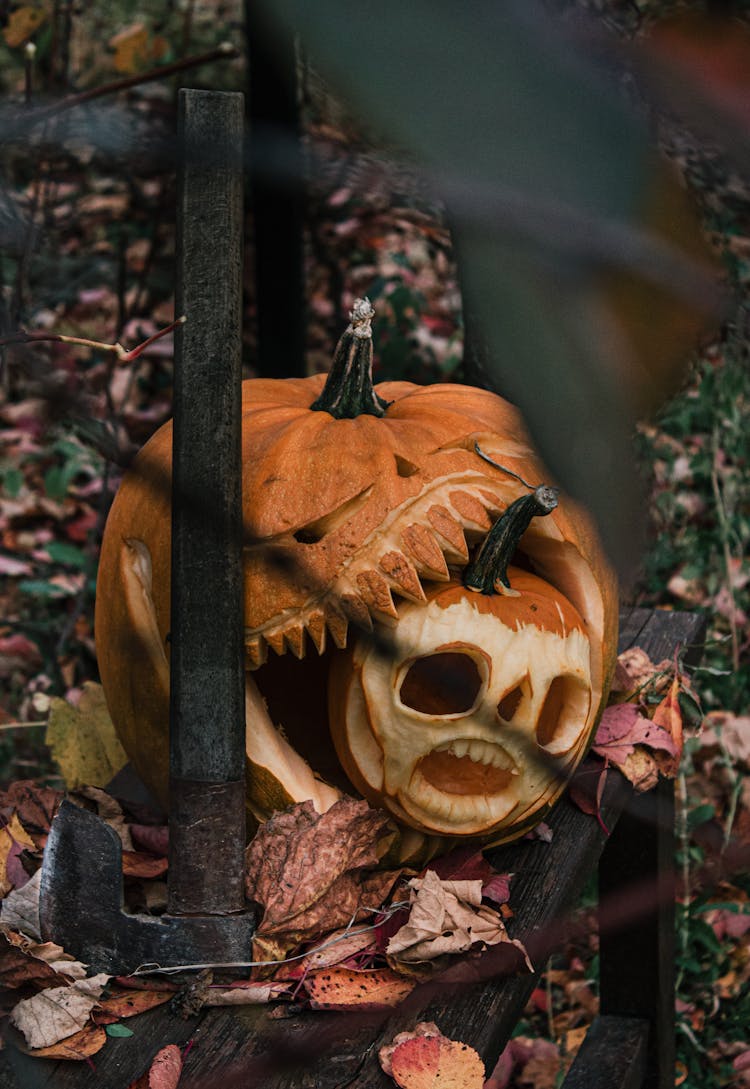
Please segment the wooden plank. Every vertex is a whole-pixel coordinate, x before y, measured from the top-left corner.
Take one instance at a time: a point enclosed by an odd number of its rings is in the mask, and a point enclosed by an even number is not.
[[[602,1014],[642,1018],[652,1025],[644,1085],[649,1089],[671,1089],[674,1083],[675,1057],[675,968],[674,964],[675,898],[674,784],[670,781],[662,780],[652,792],[635,796],[613,833],[599,867],[600,990]],[[699,657],[705,626],[703,619],[692,614],[674,614],[668,623],[663,613],[648,614],[644,623],[642,614],[631,618],[641,644],[649,643],[653,660],[674,655],[673,639],[677,639],[684,649],[684,661],[693,665]]]
[[[471,985],[444,984],[418,990],[396,1014],[342,1014],[291,1010],[282,1018],[267,1006],[238,1010],[211,1009],[203,1014],[192,1033],[195,1043],[186,1061],[185,1076],[188,1089],[209,1089],[220,1073],[222,1089],[242,1089],[253,1084],[276,1089],[392,1089],[392,1082],[378,1069],[377,1050],[395,1034],[421,1020],[435,1020],[445,1034],[476,1047],[490,1071],[511,1033],[535,984],[536,976],[527,974],[481,981]],[[489,856],[498,870],[515,873],[510,904],[517,915],[508,923],[511,934],[524,940],[536,966],[543,969],[548,953],[561,945],[566,928],[565,917],[578,898],[607,841],[597,822],[563,798],[547,820],[554,833],[551,844],[530,839],[495,849]],[[635,639],[655,659],[671,657],[677,644],[699,641],[701,617],[664,611],[652,618],[646,610],[630,610],[624,617],[621,650]],[[97,1058],[98,1080],[87,1080],[92,1073],[56,1062],[46,1081],[18,1080],[30,1089],[116,1089],[128,1084],[131,1068],[120,1065],[126,1053],[117,1040],[117,1055],[109,1046]],[[609,779],[601,812],[610,829],[634,795],[622,776],[612,774]],[[148,1040],[167,1044],[175,1030],[174,1018],[160,1008],[148,1014]],[[139,1071],[146,1067],[152,1050],[146,1046]],[[24,1075],[33,1063],[25,1060]]]
[[[632,1018],[600,1016],[595,1019],[560,1089],[600,1089],[606,1076],[607,1089],[640,1089],[646,1069],[646,1054],[649,1031],[648,1021]]]
[[[183,88],[179,93],[178,134],[182,158],[178,175],[176,311],[188,319],[176,332],[173,441],[170,739],[170,844],[169,913],[225,913],[244,909],[245,761],[241,455],[242,214],[243,95]]]

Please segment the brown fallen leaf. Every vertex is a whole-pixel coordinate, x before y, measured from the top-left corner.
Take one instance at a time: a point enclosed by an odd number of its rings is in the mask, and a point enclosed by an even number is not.
[[[24,1036],[28,1047],[35,1050],[52,1046],[82,1030],[88,1021],[91,1010],[96,1005],[102,990],[110,977],[103,973],[93,977],[77,980],[68,986],[46,989],[28,999],[20,1001],[11,1012],[10,1020]]]
[[[29,834],[49,832],[52,820],[64,795],[63,792],[39,785],[30,780],[22,780],[11,783],[6,791],[0,791],[0,809],[7,807],[15,809],[21,822]]]
[[[111,994],[105,999],[100,1000],[92,1011],[91,1017],[95,1024],[104,1025],[117,1022],[122,1019],[137,1015],[170,1001],[174,996],[174,991],[133,990]]]
[[[52,698],[45,740],[59,766],[67,787],[72,790],[84,784],[105,786],[127,762],[127,757],[116,735],[101,686],[87,680],[76,707],[60,698]]]
[[[309,974],[304,982],[304,989],[307,994],[311,1008],[322,1010],[377,1010],[396,1006],[406,998],[415,985],[413,981],[406,980],[388,968],[360,971],[338,968],[331,968]]]
[[[292,949],[333,929],[351,923],[364,908],[379,908],[398,873],[367,873],[384,855],[394,835],[387,814],[370,808],[366,802],[345,797],[336,802],[326,813],[318,815],[311,801],[298,804],[275,816],[262,826],[247,849],[246,895],[263,906],[264,914],[253,943],[253,960],[279,962]],[[275,964],[269,963],[269,967],[255,971],[258,976],[272,974]]]
[[[36,844],[23,827],[15,811],[5,826],[0,829],[0,899],[15,887],[22,887],[28,879],[28,875],[24,875],[26,880],[20,881],[9,872],[11,858],[15,858],[18,851],[26,849],[36,851]]]
[[[124,876],[142,878],[146,879],[159,877],[165,874],[168,868],[168,860],[164,857],[158,857],[146,852],[134,851],[122,851],[122,868]]]
[[[374,953],[377,949],[376,934],[371,927],[342,928],[324,936],[319,944],[303,957],[279,968],[275,977],[280,980],[294,980],[302,978],[309,972],[333,966],[363,953]]]
[[[427,870],[424,877],[409,881],[411,908],[408,920],[389,940],[386,952],[391,959],[408,963],[430,961],[446,954],[464,953],[473,947],[488,946],[509,940],[500,914],[482,903],[482,881],[441,881],[432,870]]]
[[[671,739],[674,745],[674,751],[665,753],[660,751],[656,757],[660,772],[667,778],[675,778],[679,771],[683,747],[683,728],[682,715],[679,703],[679,696],[681,688],[681,680],[679,674],[675,674],[667,694],[658,705],[654,711],[652,718],[654,725],[662,729]]]
[[[53,1045],[27,1051],[31,1057],[43,1059],[62,1059],[76,1061],[84,1061],[98,1052],[107,1043],[107,1035],[104,1028],[90,1023],[84,1028]]]
[[[441,1036],[418,1036],[399,1044],[391,1058],[392,1077],[402,1089],[483,1089],[485,1074],[484,1064],[476,1051],[467,1045]]]
[[[129,1085],[127,1089],[176,1089],[182,1073],[182,1055],[177,1045],[171,1044],[161,1049],[153,1059],[148,1070]]]

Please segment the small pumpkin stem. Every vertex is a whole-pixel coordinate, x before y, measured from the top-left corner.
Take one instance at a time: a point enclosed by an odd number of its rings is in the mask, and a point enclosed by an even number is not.
[[[338,342],[329,374],[321,395],[311,406],[312,410],[329,412],[335,419],[350,419],[366,414],[382,417],[389,404],[376,394],[372,380],[372,365],[373,355],[371,323],[374,312],[368,298],[355,300],[350,316],[350,324]]]
[[[510,585],[507,573],[507,568],[520,540],[534,517],[547,515],[558,506],[558,489],[547,485],[539,485],[533,492],[514,501],[497,520],[483,542],[475,559],[465,570],[463,580],[467,589],[489,595],[496,593],[515,594]]]

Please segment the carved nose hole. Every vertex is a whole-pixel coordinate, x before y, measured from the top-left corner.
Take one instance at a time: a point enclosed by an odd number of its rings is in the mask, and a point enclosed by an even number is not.
[[[590,704],[590,692],[587,684],[577,677],[568,675],[555,677],[546,695],[537,723],[536,734],[539,745],[553,753],[559,753],[567,751],[579,737],[587,717]]]
[[[415,464],[407,459],[397,454],[394,454],[395,463],[398,476],[403,478],[407,478],[415,474],[419,471],[419,467]]]
[[[402,704],[425,715],[444,716],[466,713],[474,706],[483,683],[477,663],[469,654],[454,652],[438,652],[417,659],[411,663],[400,687],[399,696]]]
[[[512,720],[518,708],[523,697],[523,692],[519,684],[503,695],[498,704],[497,709],[500,718],[507,722]]]

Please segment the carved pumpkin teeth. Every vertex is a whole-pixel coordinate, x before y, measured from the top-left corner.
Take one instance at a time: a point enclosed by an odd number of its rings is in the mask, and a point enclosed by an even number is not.
[[[436,534],[445,542],[443,549],[446,559],[450,562],[459,562],[466,563],[468,559],[468,548],[463,527],[460,521],[453,516],[447,508],[436,503],[428,509],[427,516]]]
[[[420,574],[429,579],[441,581],[448,581],[450,577],[443,552],[431,530],[427,527],[418,523],[413,523],[405,528],[402,533],[402,538],[404,549],[411,558]]]
[[[273,632],[264,632],[263,635],[268,645],[273,649],[276,654],[280,656],[284,654],[286,649],[284,637],[284,633],[280,631]]]
[[[471,523],[478,528],[486,532],[491,528],[492,522],[485,507],[478,498],[465,491],[454,490],[448,494],[451,504],[464,521]]]
[[[496,744],[479,739],[458,738],[439,746],[432,750],[433,753],[448,753],[454,757],[460,759],[467,758],[474,763],[490,766],[515,773],[515,763],[508,753],[502,748]]]
[[[344,649],[347,643],[348,621],[341,611],[333,602],[329,601],[325,607],[325,620],[327,628],[331,635],[337,648]]]
[[[390,588],[385,578],[376,571],[372,570],[366,570],[358,573],[356,579],[358,589],[371,614],[375,614],[377,618],[398,620],[398,613],[392,597]]]
[[[310,614],[306,621],[306,628],[309,636],[319,655],[323,654],[325,650],[326,638],[325,616],[322,611],[317,611]]]
[[[267,644],[263,637],[259,635],[245,640],[245,655],[249,670],[253,670],[264,664],[267,659]]]
[[[395,591],[407,599],[416,602],[424,602],[426,597],[418,575],[412,563],[400,552],[394,550],[383,555],[379,561],[379,566],[390,580]]]
[[[297,659],[302,659],[305,655],[305,628],[300,624],[284,630],[284,639],[288,648]]]

